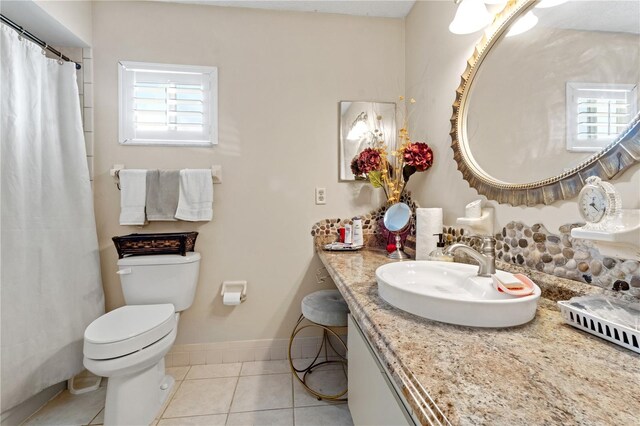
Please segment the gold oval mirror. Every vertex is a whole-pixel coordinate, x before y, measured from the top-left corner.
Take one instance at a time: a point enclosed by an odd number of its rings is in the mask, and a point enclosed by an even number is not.
[[[640,90],[640,2],[621,0],[583,1],[511,0],[483,36],[469,61],[457,93],[452,120],[452,146],[459,169],[471,186],[490,199],[514,205],[550,204],[556,201],[576,197],[588,176],[611,179],[640,160],[640,117],[638,113]]]

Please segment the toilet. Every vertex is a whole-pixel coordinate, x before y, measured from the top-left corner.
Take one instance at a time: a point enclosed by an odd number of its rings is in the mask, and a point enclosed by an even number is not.
[[[104,425],[148,425],[153,421],[169,394],[175,380],[165,373],[164,357],[175,341],[180,312],[189,308],[193,302],[199,274],[200,253],[190,252],[185,255],[157,255],[125,257],[118,261],[118,271],[126,305],[105,314],[94,321],[86,328],[84,336],[84,365],[91,373],[108,378]]]

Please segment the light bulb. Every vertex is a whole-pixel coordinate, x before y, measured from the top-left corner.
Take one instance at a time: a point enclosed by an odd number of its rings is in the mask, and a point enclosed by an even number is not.
[[[347,136],[348,141],[349,140],[359,140],[365,133],[369,131],[369,128],[367,124],[363,121],[358,121],[349,132]]]
[[[482,29],[491,23],[491,16],[487,10],[483,0],[463,0],[458,6],[455,17],[449,26],[450,33],[458,34],[470,34]]]
[[[512,25],[507,34],[506,37],[509,37],[524,33],[532,28],[536,25],[538,21],[538,16],[534,15],[532,11],[528,11],[525,15],[521,17]]]

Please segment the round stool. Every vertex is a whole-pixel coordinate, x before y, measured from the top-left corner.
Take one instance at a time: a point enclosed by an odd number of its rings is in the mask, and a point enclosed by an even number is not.
[[[339,353],[333,345],[330,336],[335,337],[346,353],[347,345],[332,328],[337,327],[347,327],[348,306],[338,290],[321,290],[305,296],[301,304],[302,313],[291,335],[288,350],[288,357],[291,369],[294,375],[307,391],[320,400],[346,401],[347,388],[334,394],[327,395],[311,388],[307,382],[308,376],[318,367],[330,364],[340,364],[346,379],[347,358]],[[314,358],[307,367],[299,369],[294,366],[291,354],[291,350],[293,342],[298,333],[309,327],[321,328],[323,332],[322,342]],[[328,347],[333,350],[337,359],[329,360]],[[324,348],[324,362],[319,359]],[[304,320],[308,323],[303,324]]]

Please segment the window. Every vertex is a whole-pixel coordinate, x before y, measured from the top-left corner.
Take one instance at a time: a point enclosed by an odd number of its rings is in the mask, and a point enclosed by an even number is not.
[[[119,93],[120,97],[119,138],[121,144],[134,145],[212,146],[217,143],[217,67],[211,67],[159,64],[122,61],[119,64]]]
[[[637,112],[637,84],[608,84],[568,82],[566,87],[567,127],[567,150],[571,151],[596,152],[611,143],[626,127]]]

